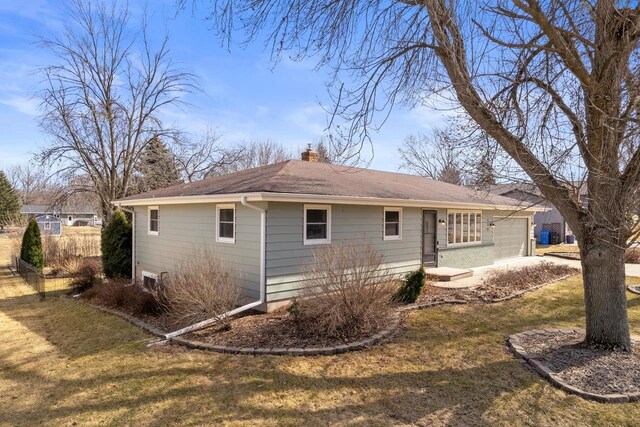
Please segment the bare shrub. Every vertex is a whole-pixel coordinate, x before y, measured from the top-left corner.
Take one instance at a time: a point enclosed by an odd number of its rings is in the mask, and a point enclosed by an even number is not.
[[[71,274],[72,279],[70,285],[72,289],[72,293],[81,293],[101,283],[102,277],[100,265],[88,259],[76,258],[73,261],[80,260],[79,264],[72,267],[75,269]]]
[[[130,285],[130,281],[125,279],[115,279],[113,280],[109,280],[103,281],[93,288],[92,292],[88,295],[91,299],[95,299],[100,304],[109,307],[116,308],[120,308],[124,307],[127,300],[127,291],[126,287]]]
[[[127,298],[125,304],[128,310],[135,315],[151,315],[156,316],[164,313],[166,304],[165,303],[163,293],[158,294],[147,291],[140,283],[128,286],[126,289]]]
[[[82,234],[73,234],[58,236],[52,236],[44,234],[42,237],[44,257],[46,267],[50,268],[52,274],[58,273],[73,274],[68,270],[78,266],[79,258],[100,256],[100,243],[98,235]]]
[[[480,299],[484,301],[490,301],[506,297],[523,290],[529,289],[539,285],[545,284],[565,276],[580,273],[579,269],[571,266],[544,261],[532,266],[526,266],[509,270],[495,271],[485,280],[483,284],[474,289]]]
[[[374,332],[387,324],[391,311],[391,298],[399,283],[397,277],[389,277],[380,270],[384,259],[369,242],[356,242],[351,244],[337,243],[314,251],[314,260],[306,267],[304,284],[293,310],[302,333],[341,339],[349,339]]]
[[[163,283],[162,292],[168,318],[175,327],[184,327],[211,318],[218,318],[224,325],[228,327],[227,319],[221,315],[235,308],[239,303],[242,293],[239,279],[226,262],[215,252],[206,248],[202,248],[187,254],[177,268],[175,273],[171,274]]]

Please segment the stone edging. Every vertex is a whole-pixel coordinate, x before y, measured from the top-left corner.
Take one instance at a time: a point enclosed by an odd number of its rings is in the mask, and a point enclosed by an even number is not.
[[[418,304],[414,304],[402,306],[398,308],[398,311],[401,312],[416,310],[422,310],[441,305],[453,304],[454,305],[468,304],[468,302],[464,300],[445,300],[441,301],[436,301]]]
[[[368,338],[362,340],[347,344],[329,347],[287,348],[261,348],[235,347],[211,344],[198,341],[189,340],[181,337],[175,337],[168,340],[170,342],[191,348],[229,354],[258,355],[286,355],[299,356],[330,355],[365,349],[370,347],[390,340],[397,334],[400,324],[400,317],[398,313],[394,313],[389,326],[388,326],[380,332]],[[121,311],[82,301],[81,303],[104,312],[120,317],[148,332],[153,335],[164,339],[166,333],[151,325],[135,317]]]
[[[640,285],[631,285],[627,286],[627,291],[634,294],[640,295]]]
[[[290,348],[253,348],[246,347],[242,348],[211,344],[198,341],[194,341],[179,337],[170,338],[170,341],[191,348],[212,351],[220,353],[250,355],[278,355],[301,356],[307,356],[330,355],[365,349],[377,344],[380,344],[389,340],[395,336],[399,330],[400,320],[399,314],[394,312],[390,325],[380,332],[368,338],[355,342],[342,345],[326,347]]]
[[[566,382],[553,372],[540,360],[529,356],[522,346],[521,337],[529,335],[548,333],[568,333],[566,334],[580,333],[584,334],[584,329],[545,329],[543,330],[533,330],[511,335],[507,340],[507,346],[509,350],[517,358],[526,362],[541,376],[548,381],[554,386],[568,393],[577,395],[585,399],[605,403],[618,403],[635,402],[640,401],[640,392],[621,394],[599,394],[584,391]]]
[[[158,337],[165,338],[166,332],[162,331],[154,326],[143,321],[138,318],[121,311],[114,309],[94,304],[84,301],[79,301],[83,304],[88,306],[99,310],[122,318],[126,320],[153,335]]]
[[[580,258],[576,258],[569,255],[565,255],[563,254],[570,253],[572,252],[548,252],[544,254],[541,256],[546,256],[575,261],[580,261]]]

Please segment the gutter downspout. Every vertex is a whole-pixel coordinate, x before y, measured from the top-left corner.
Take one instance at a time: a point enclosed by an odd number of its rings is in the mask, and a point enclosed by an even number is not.
[[[135,284],[136,280],[136,263],[135,265],[136,257],[136,245],[135,247],[136,239],[136,230],[135,225],[136,217],[135,210],[129,209],[124,207],[119,204],[115,205],[120,209],[130,213],[132,216],[132,271],[131,276],[132,284]]]
[[[266,271],[265,267],[266,263],[266,210],[258,207],[249,203],[246,196],[240,198],[241,205],[260,212],[260,232],[261,236],[260,247],[260,295],[258,300],[225,313],[220,316],[202,321],[173,332],[168,333],[163,336],[167,340],[182,335],[186,333],[201,329],[217,322],[220,320],[256,307],[263,304],[266,300]]]

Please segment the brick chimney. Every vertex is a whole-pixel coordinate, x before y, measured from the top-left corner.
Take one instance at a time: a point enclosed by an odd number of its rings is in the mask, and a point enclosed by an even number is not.
[[[314,162],[318,162],[318,153],[312,149],[310,145],[309,146],[305,151],[301,153],[301,158],[303,161]]]

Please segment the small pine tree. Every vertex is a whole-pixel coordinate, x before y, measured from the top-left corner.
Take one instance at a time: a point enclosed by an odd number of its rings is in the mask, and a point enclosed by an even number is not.
[[[101,242],[102,258],[104,272],[106,277],[111,278],[123,277],[130,278],[132,266],[132,228],[126,218],[125,214],[120,210],[116,210],[113,214],[110,221],[107,226],[103,229]]]
[[[29,223],[24,233],[22,243],[20,257],[21,259],[39,270],[44,269],[44,255],[40,232],[37,222],[33,218]]]
[[[392,298],[396,302],[406,304],[414,303],[420,295],[425,284],[426,278],[426,274],[423,268],[421,268],[413,272],[407,273],[401,286]]]
[[[476,167],[475,186],[477,189],[484,190],[488,190],[491,186],[496,184],[496,178],[492,160],[491,156],[487,151],[480,159]]]
[[[159,138],[153,138],[146,147],[144,151],[137,167],[137,171],[139,175],[138,181],[137,190],[141,192],[151,191],[180,183],[181,181],[174,154],[171,151]]]
[[[3,171],[0,171],[0,229],[4,228],[4,226],[10,224],[20,216],[20,201],[17,193],[10,183]]]
[[[330,151],[329,150],[326,146],[323,140],[320,140],[316,145],[315,150],[318,154],[318,162],[323,163],[333,163],[331,157]]]

